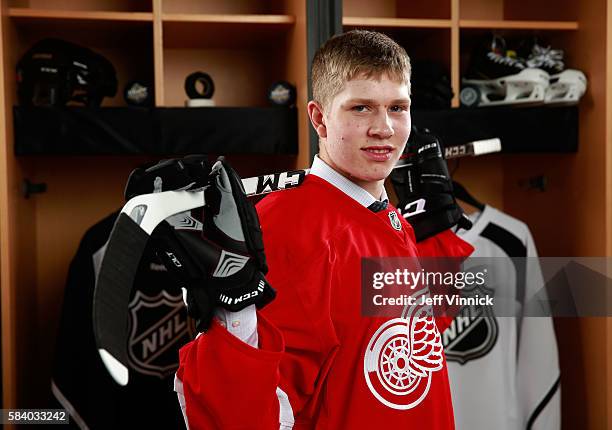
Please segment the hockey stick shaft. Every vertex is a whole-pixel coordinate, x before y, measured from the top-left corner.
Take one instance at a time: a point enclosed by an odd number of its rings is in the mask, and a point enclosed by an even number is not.
[[[255,196],[265,194],[276,191],[292,188],[302,183],[309,170],[305,169],[273,174],[263,175],[242,180],[247,196]],[[459,145],[451,146],[444,148],[446,159],[450,159],[459,158],[467,156],[477,156],[501,151],[501,141],[496,137],[491,139],[479,140]],[[394,168],[400,168],[404,166],[397,166]]]
[[[446,159],[450,159],[459,158],[467,156],[477,156],[501,151],[501,142],[499,138],[494,138],[490,139],[487,139],[470,142],[465,144],[446,147],[444,149]]]

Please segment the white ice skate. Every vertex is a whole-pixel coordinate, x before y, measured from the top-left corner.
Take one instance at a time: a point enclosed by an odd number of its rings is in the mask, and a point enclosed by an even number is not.
[[[463,79],[462,82],[464,86],[460,93],[460,99],[462,104],[469,107],[482,106],[515,105],[527,105],[540,104],[544,103],[546,90],[549,85],[550,76],[543,70],[535,68],[527,68],[514,75],[506,76],[495,79],[485,80]]]
[[[564,105],[570,105],[577,104],[580,99],[585,92],[587,87],[587,80],[583,72],[573,69],[568,69],[558,74],[552,75],[550,78],[550,84],[545,93],[545,104]]]

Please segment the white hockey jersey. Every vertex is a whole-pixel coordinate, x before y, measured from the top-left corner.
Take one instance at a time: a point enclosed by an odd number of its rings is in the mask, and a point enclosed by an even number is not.
[[[547,317],[518,318],[493,316],[490,312],[484,316],[475,318],[467,317],[460,312],[451,325],[442,335],[448,366],[457,430],[505,430],[534,429],[559,430],[561,421],[560,408],[559,368],[556,342],[552,320]],[[510,298],[520,307],[543,286],[542,272],[536,258],[537,254],[531,234],[524,223],[505,214],[487,205],[484,210],[471,216],[474,225],[471,230],[459,232],[459,236],[474,246],[475,251],[466,263],[466,269],[479,263],[478,257],[503,257],[496,259],[497,275],[494,279],[487,279],[487,288],[493,289],[494,296]]]

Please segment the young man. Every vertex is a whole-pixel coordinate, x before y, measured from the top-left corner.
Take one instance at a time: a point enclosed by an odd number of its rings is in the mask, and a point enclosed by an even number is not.
[[[404,312],[401,318],[362,317],[361,312],[361,263],[363,257],[402,256],[468,256],[472,249],[448,230],[416,245],[412,227],[387,203],[384,181],[401,155],[411,130],[410,105],[410,64],[405,50],[383,34],[356,30],[328,40],[314,57],[312,73],[314,100],[308,103],[308,114],[321,142],[309,176],[300,187],[265,197],[257,206],[269,270],[266,281],[277,291],[276,299],[257,312],[254,305],[230,313],[226,298],[214,304],[216,316],[206,332],[181,349],[176,388],[190,429],[349,429],[382,427],[410,429],[453,429],[454,423],[446,367],[438,330],[431,312]],[[192,286],[190,305],[211,308],[211,304],[193,295],[198,289]],[[263,287],[263,279],[249,275]],[[246,240],[239,233],[231,238]]]

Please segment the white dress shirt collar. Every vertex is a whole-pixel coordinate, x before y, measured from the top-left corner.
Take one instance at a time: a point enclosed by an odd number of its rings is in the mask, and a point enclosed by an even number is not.
[[[354,183],[336,171],[328,165],[316,155],[315,156],[310,171],[310,173],[326,181],[337,188],[362,205],[367,207],[378,200],[364,189]],[[388,199],[388,197],[384,186],[380,200],[383,201]]]

